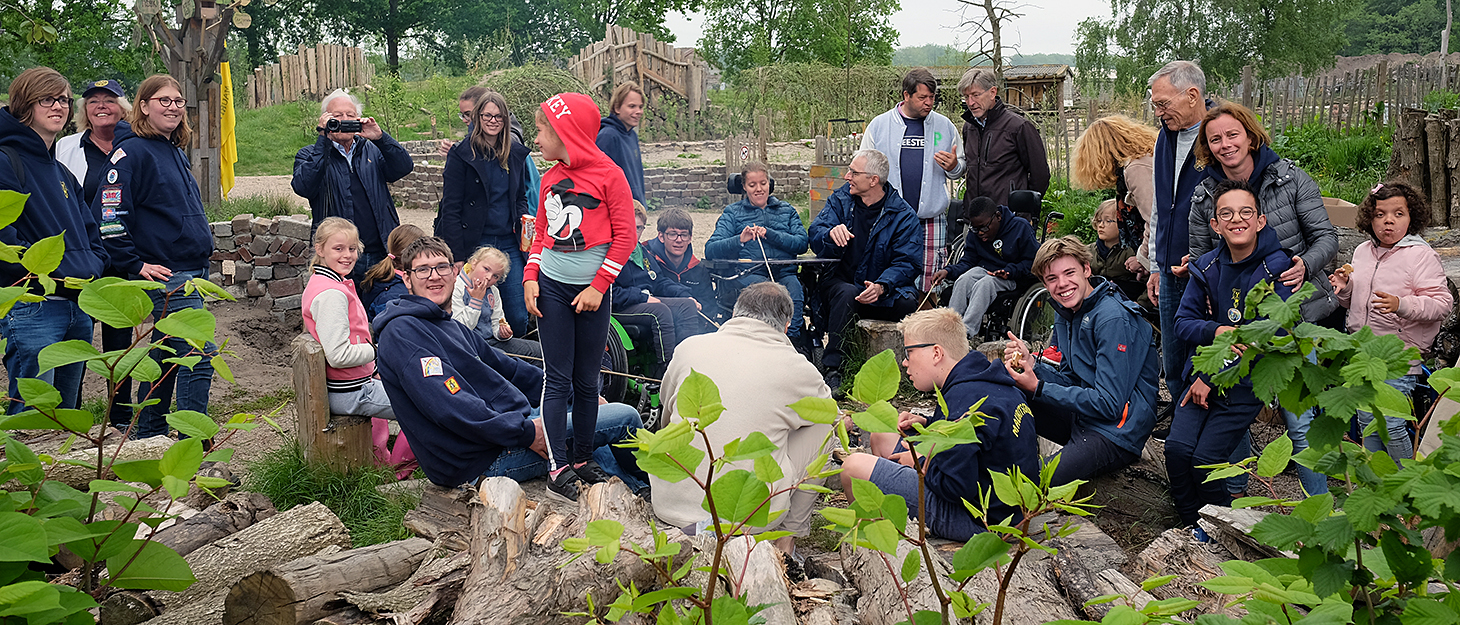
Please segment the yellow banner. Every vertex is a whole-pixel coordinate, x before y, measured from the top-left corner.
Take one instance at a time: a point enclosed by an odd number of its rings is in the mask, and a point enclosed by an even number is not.
[[[225,61],[220,64],[221,81],[221,139],[220,150],[221,154],[220,173],[221,190],[223,198],[227,199],[234,184],[234,164],[238,161],[235,128],[234,96],[229,63]]]

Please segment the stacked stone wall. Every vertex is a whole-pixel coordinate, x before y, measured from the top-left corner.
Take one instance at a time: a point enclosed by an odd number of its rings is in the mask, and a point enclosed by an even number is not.
[[[251,214],[240,214],[230,221],[210,223],[216,249],[210,260],[210,280],[219,285],[239,300],[266,307],[278,314],[300,310],[302,292],[308,279],[308,264],[312,254],[310,242],[312,230],[310,216],[296,215],[273,218],[256,218]]]

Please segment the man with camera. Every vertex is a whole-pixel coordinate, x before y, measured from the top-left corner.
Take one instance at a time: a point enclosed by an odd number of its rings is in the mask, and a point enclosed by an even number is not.
[[[296,154],[292,184],[294,193],[309,200],[314,226],[329,216],[343,217],[357,226],[364,249],[350,278],[358,281],[365,271],[377,264],[387,256],[386,239],[400,221],[387,185],[411,173],[414,165],[411,154],[394,139],[384,132],[373,118],[361,118],[361,103],[353,96],[341,89],[328,94],[323,100],[317,130],[319,137],[314,144],[303,148]]]

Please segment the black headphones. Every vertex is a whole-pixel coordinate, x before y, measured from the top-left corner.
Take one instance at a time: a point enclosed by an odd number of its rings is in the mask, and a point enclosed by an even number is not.
[[[740,195],[745,195],[743,184],[742,174],[738,173],[729,176],[726,187],[728,193]],[[770,176],[766,171],[770,186],[769,192],[774,193],[776,183],[774,178]]]

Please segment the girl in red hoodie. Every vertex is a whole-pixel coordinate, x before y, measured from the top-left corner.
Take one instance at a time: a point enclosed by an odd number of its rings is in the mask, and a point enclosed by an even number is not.
[[[592,459],[592,434],[574,437],[573,432],[591,433],[596,428],[600,367],[610,325],[610,309],[604,297],[637,244],[631,193],[623,171],[595,145],[601,114],[593,99],[583,94],[563,93],[546,100],[536,112],[537,144],[545,160],[559,162],[543,174],[533,242],[523,272],[525,303],[530,313],[538,317],[546,373],[541,404],[550,470],[549,492],[557,497],[576,502],[580,482],[597,483],[608,477]],[[570,429],[566,420],[570,402],[574,419]]]

